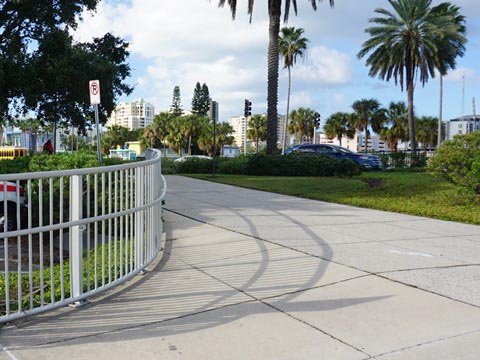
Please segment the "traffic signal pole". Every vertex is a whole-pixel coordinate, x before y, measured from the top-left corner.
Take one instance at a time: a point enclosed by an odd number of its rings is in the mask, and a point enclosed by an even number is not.
[[[252,106],[252,102],[247,99],[245,99],[244,111],[245,123],[245,127],[244,146],[244,155],[247,155],[247,138],[248,124],[248,120],[251,115]]]

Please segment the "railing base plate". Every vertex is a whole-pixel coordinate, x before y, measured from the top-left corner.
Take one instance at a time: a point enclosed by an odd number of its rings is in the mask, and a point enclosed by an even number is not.
[[[83,300],[82,300],[69,304],[68,306],[73,308],[77,308],[90,304],[90,301],[89,301],[85,299]]]

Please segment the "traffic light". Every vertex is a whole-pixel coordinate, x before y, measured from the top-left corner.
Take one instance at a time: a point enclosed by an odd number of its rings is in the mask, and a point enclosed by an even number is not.
[[[245,99],[244,114],[245,117],[251,116],[252,104],[252,102],[247,99]]]

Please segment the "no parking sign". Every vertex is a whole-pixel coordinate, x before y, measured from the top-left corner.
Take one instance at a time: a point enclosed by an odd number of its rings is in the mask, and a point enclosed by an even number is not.
[[[99,104],[100,104],[100,84],[99,80],[90,80],[89,83],[90,101],[92,105]]]

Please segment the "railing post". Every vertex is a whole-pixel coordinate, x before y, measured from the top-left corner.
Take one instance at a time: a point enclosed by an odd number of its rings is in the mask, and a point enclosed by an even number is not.
[[[82,231],[80,226],[73,226],[71,230],[72,234],[71,253],[71,274],[72,283],[71,287],[72,291],[72,297],[80,296],[83,292],[82,279],[83,240]],[[71,221],[76,221],[82,219],[82,175],[73,175],[71,178],[70,205],[71,203]]]
[[[144,233],[144,210],[135,212],[135,268],[140,268],[144,261],[143,251],[144,247],[143,241]],[[144,167],[139,167],[135,169],[135,203],[136,207],[144,205]]]

